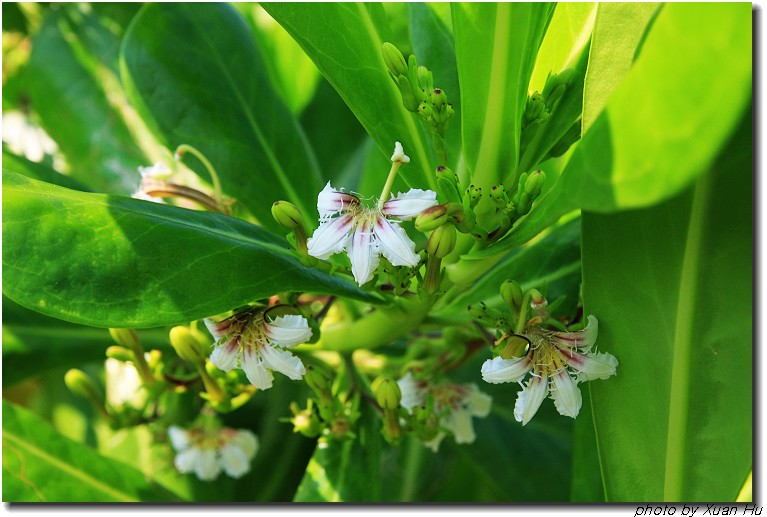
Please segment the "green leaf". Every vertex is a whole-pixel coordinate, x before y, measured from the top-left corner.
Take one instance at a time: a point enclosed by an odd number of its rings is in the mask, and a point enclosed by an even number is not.
[[[381,457],[382,439],[379,420],[372,414],[372,409],[365,405],[361,409],[362,414],[355,430],[357,437],[342,441],[321,439],[306,468],[306,472],[294,498],[294,502],[379,502],[381,498]]]
[[[654,17],[658,14],[661,4],[657,3],[602,3],[598,7],[592,40],[588,74],[586,78],[582,122],[582,131],[586,132],[604,108],[611,94],[630,70],[641,42]]]
[[[3,345],[2,349],[3,365],[3,387],[11,386],[31,377],[36,376],[57,368],[69,368],[80,367],[89,362],[104,360],[106,348],[115,344],[108,333],[102,329],[78,325],[47,317],[19,306],[7,298],[3,297],[2,305],[3,327]],[[145,345],[156,347],[168,347],[168,333],[160,330],[141,331],[141,336]]]
[[[151,4],[145,6],[134,19],[125,37],[122,49],[121,70],[126,91],[133,104],[163,143],[171,150],[184,143],[194,146],[207,156],[220,175],[223,190],[251,212],[261,224],[276,231],[285,232],[273,219],[270,212],[271,204],[280,199],[289,200],[301,209],[307,223],[316,220],[316,196],[321,187],[318,166],[301,128],[272,86],[252,33],[244,21],[231,7],[224,4]]]
[[[466,164],[473,175],[472,182],[486,188],[501,183],[514,173],[519,159],[519,145],[521,122],[528,94],[528,87],[537,53],[553,11],[553,5],[547,4],[473,3],[451,4],[459,78],[461,86],[462,130]]]
[[[314,4],[268,3],[263,5],[264,9],[286,29],[313,60],[322,73],[338,92],[377,144],[381,153],[388,158],[393,150],[395,141],[400,141],[411,160],[410,164],[402,168],[398,178],[408,186],[436,189],[436,180],[432,171],[433,164],[429,145],[420,127],[417,116],[404,109],[400,93],[390,75],[382,56],[382,43],[390,40],[387,22],[381,5],[372,3],[318,3]],[[381,182],[385,180],[387,170],[383,170]]]
[[[138,183],[137,167],[146,164],[146,159],[134,139],[112,98],[113,92],[95,71],[91,55],[86,51],[67,20],[64,12],[51,10],[47,14],[40,30],[34,39],[30,60],[24,71],[24,79],[32,110],[37,114],[42,126],[58,145],[71,169],[71,176],[94,189],[114,193],[128,194],[135,189]]]
[[[175,500],[170,493],[148,480],[138,471],[128,466],[101,456],[93,450],[61,435],[36,415],[18,406],[8,403],[3,400],[3,495],[5,500],[13,502],[158,502]]]
[[[31,161],[23,157],[15,155],[3,148],[2,155],[2,168],[8,170],[24,175],[30,178],[72,189],[86,192],[91,191],[85,185],[67,175],[57,172],[45,164]]]
[[[751,12],[747,5],[727,4],[665,4],[644,41],[641,52],[630,71],[611,96],[606,107],[575,149],[558,182],[538,200],[531,213],[513,228],[508,236],[475,256],[492,256],[526,242],[568,212],[580,208],[601,212],[607,212],[650,205],[677,194],[707,168],[734,129],[751,96]]]
[[[303,266],[288,251],[284,240],[246,222],[228,217],[126,198],[76,192],[32,180],[6,171],[3,175],[3,264],[7,275],[3,284],[3,292],[19,304],[42,313],[72,322],[101,327],[147,327],[182,323],[213,315],[279,292],[296,291],[324,292],[371,300],[376,297],[359,290],[349,282]]]
[[[617,378],[593,383],[591,391],[607,501],[734,501],[752,465],[752,172],[751,116],[746,116],[730,144],[708,172],[683,193],[655,207],[609,215],[583,213],[583,292],[586,311],[599,317],[599,346],[619,359]]]

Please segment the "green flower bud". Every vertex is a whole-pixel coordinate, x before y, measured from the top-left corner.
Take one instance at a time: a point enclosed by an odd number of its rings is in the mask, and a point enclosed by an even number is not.
[[[516,206],[516,210],[518,215],[520,216],[528,214],[532,206],[532,197],[524,191],[520,197]]]
[[[498,204],[504,206],[508,203],[508,199],[506,195],[505,189],[503,185],[495,185],[490,188],[489,194],[490,198]]]
[[[200,343],[194,336],[188,327],[182,326],[174,326],[170,332],[170,342],[178,355],[183,359],[197,365],[203,363],[205,359],[205,354]]]
[[[487,322],[493,322],[502,317],[501,312],[489,306],[484,302],[479,302],[481,303],[468,306],[467,309],[470,314],[473,318]]]
[[[329,390],[331,383],[331,379],[324,370],[313,365],[306,366],[306,372],[305,379],[310,388],[318,392],[323,392]]]
[[[447,97],[444,91],[438,88],[433,90],[431,97],[432,104],[436,110],[442,112],[447,103]]]
[[[304,410],[299,410],[297,404],[291,403],[290,408],[294,415],[290,420],[293,425],[293,432],[297,432],[308,438],[313,438],[319,435],[322,429],[321,424],[316,414],[315,414],[310,407]]]
[[[419,107],[419,102],[415,96],[408,77],[404,76],[399,76],[397,80],[397,86],[401,94],[403,105],[408,111],[417,112]]]
[[[380,407],[386,410],[391,410],[395,409],[399,406],[401,398],[401,391],[398,384],[393,379],[386,377],[378,377],[371,386],[374,392],[377,401]]]
[[[476,186],[472,184],[467,188],[466,194],[469,198],[471,208],[473,208],[478,204],[480,200],[482,195],[482,191],[481,187]]]
[[[395,77],[408,74],[408,67],[403,55],[394,45],[388,42],[384,42],[382,49],[383,58],[388,68]]]
[[[506,280],[501,286],[500,291],[501,295],[505,302],[513,307],[521,307],[523,299],[523,292],[521,286],[516,282],[512,280]]]
[[[572,79],[574,73],[573,69],[568,68],[562,71],[558,74],[553,74],[548,77],[542,93],[545,100],[546,106],[550,109],[553,105],[564,93]]]
[[[106,351],[106,356],[109,358],[115,359],[122,362],[132,362],[134,357],[133,351],[121,346],[109,346]]]
[[[273,204],[271,209],[272,215],[276,222],[284,227],[292,229],[301,226],[303,223],[303,218],[299,209],[291,203],[286,201],[278,201]]]
[[[535,197],[539,195],[543,186],[545,182],[545,174],[542,170],[537,170],[529,175],[524,185],[524,189],[526,193],[530,195],[531,197]]]
[[[532,289],[529,291],[531,298],[531,306],[534,308],[539,308],[547,306],[547,301],[545,297],[536,289]]]
[[[132,349],[134,349],[140,345],[140,339],[136,330],[128,328],[110,328],[109,331],[112,338],[117,344]]]
[[[461,197],[458,185],[458,180],[457,175],[447,167],[441,166],[436,169],[437,183],[437,191],[440,198],[452,203],[461,203]]]
[[[512,334],[505,338],[500,346],[500,350],[499,355],[504,359],[509,359],[522,357],[527,351],[531,341],[525,337],[520,335]]]
[[[101,389],[97,386],[93,379],[80,369],[71,369],[66,372],[64,378],[65,384],[70,391],[77,396],[89,400],[98,406],[103,407],[104,401],[104,396]]]
[[[436,205],[425,210],[418,215],[415,221],[415,226],[418,231],[425,232],[433,230],[444,224],[448,221],[448,212],[445,205]]]
[[[433,90],[433,81],[432,72],[427,68],[423,66],[419,66],[417,69],[417,76],[418,84],[422,90],[427,91]]]
[[[441,259],[451,253],[455,247],[457,237],[455,228],[452,224],[448,224],[439,227],[433,231],[428,240],[426,250],[429,254]]]

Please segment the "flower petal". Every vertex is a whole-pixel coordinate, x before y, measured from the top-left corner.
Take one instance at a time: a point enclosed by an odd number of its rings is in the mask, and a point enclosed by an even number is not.
[[[264,327],[265,333],[273,343],[283,347],[290,348],[310,340],[312,336],[312,329],[309,327],[308,322],[303,316],[297,315],[284,315],[276,318],[270,322],[265,322]]]
[[[345,247],[348,235],[352,228],[353,219],[350,214],[344,214],[332,220],[321,222],[319,227],[315,230],[312,237],[308,239],[308,254],[321,259],[326,259],[333,254],[341,252]]]
[[[279,349],[275,347],[267,345],[262,348],[261,352],[264,364],[271,369],[278,371],[293,380],[300,380],[306,373],[305,368],[300,359],[286,350]]]
[[[389,222],[383,216],[376,219],[375,234],[378,239],[379,248],[381,253],[395,266],[402,266],[415,267],[419,262],[419,257],[414,253],[415,244],[398,224]]]
[[[206,327],[215,340],[217,340],[222,337],[226,335],[229,331],[233,319],[229,318],[216,322],[209,318],[206,318],[203,320]]]
[[[228,476],[235,478],[240,478],[250,470],[250,463],[249,459],[245,453],[240,447],[233,443],[231,443],[221,448],[221,465]]]
[[[518,382],[525,376],[532,366],[532,359],[527,355],[514,359],[505,359],[499,356],[484,362],[481,369],[482,377],[484,381],[495,384],[509,382]]]
[[[582,396],[576,382],[570,375],[564,367],[552,377],[555,389],[551,390],[551,396],[559,413],[564,416],[575,418],[578,414],[582,405]]]
[[[615,374],[618,363],[617,359],[612,355],[608,353],[594,354],[590,353],[586,354],[582,354],[569,350],[563,350],[561,355],[570,367],[579,373],[582,380],[606,379]]]
[[[515,405],[514,413],[515,419],[525,425],[529,422],[536,413],[548,393],[548,378],[546,373],[541,370],[536,369],[535,376],[531,377],[521,392],[519,392]]]
[[[211,449],[200,451],[194,470],[197,477],[201,480],[207,481],[216,479],[221,471],[221,467],[217,459],[215,450]]]
[[[355,206],[359,205],[359,199],[355,196],[332,188],[329,181],[318,196],[317,206],[321,220],[326,219],[337,213],[345,211],[351,206]]]
[[[241,366],[250,382],[260,390],[265,390],[272,387],[273,377],[272,373],[265,367],[258,353],[253,345],[249,345],[244,348],[242,357]]]
[[[187,431],[179,427],[175,426],[170,426],[168,429],[168,436],[174,449],[177,451],[183,451],[189,447],[189,439]]]
[[[430,448],[434,453],[438,452],[440,445],[445,436],[445,433],[440,431],[433,439],[424,443],[424,445]]]
[[[489,395],[480,391],[476,385],[472,384],[469,387],[469,392],[464,401],[466,408],[473,416],[484,417],[488,416],[492,407],[492,397]]]
[[[394,197],[384,203],[383,211],[386,215],[398,218],[402,220],[408,220],[417,216],[426,209],[438,204],[435,192],[430,190],[412,189],[405,193],[399,193]]]
[[[188,473],[193,471],[198,463],[199,457],[201,451],[195,447],[190,447],[177,454],[174,460],[174,464],[179,472],[184,473]]]
[[[553,332],[552,334],[559,346],[566,348],[583,348],[587,349],[593,345],[597,339],[598,329],[598,319],[591,315],[588,318],[588,324],[583,330],[575,332]]]
[[[370,281],[373,277],[373,273],[378,266],[379,260],[378,248],[373,237],[373,233],[371,225],[367,222],[363,220],[355,229],[350,240],[348,250],[348,254],[352,267],[352,272],[356,281],[360,286]]]
[[[407,372],[405,376],[399,379],[397,383],[400,389],[401,395],[400,405],[405,408],[408,412],[412,414],[412,408],[423,405],[423,397],[422,390],[420,390],[411,372]]]
[[[252,432],[242,429],[244,430],[238,430],[236,434],[232,439],[232,443],[236,444],[245,454],[248,460],[252,459],[255,455],[259,446],[258,437]]]
[[[210,357],[210,361],[219,369],[227,372],[231,370],[236,366],[240,348],[240,335],[235,335],[230,340],[215,347]]]
[[[442,423],[444,427],[452,432],[456,443],[474,443],[476,436],[473,426],[471,413],[463,408],[458,408],[448,413],[443,419]]]

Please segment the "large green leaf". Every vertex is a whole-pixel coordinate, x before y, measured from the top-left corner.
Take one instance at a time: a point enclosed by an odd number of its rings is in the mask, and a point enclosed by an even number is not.
[[[71,440],[58,433],[36,415],[22,408],[3,401],[3,500],[13,502],[157,502],[176,500],[171,494],[148,480],[138,471],[128,466],[102,456],[92,449]]]
[[[82,193],[43,183],[4,170],[3,177],[3,237],[4,293],[21,305],[60,319],[101,327],[147,327],[186,322],[232,309],[255,299],[287,291],[319,291],[367,299],[373,298],[348,282],[302,266],[287,250],[287,242],[258,227],[237,219],[126,198]]]
[[[124,39],[121,64],[122,76],[129,98],[160,139],[172,150],[180,144],[190,144],[204,153],[219,173],[224,191],[249,210],[263,225],[282,232],[271,216],[270,207],[278,199],[288,199],[301,209],[308,223],[315,219],[316,196],[321,187],[318,166],[301,128],[278,94],[274,91],[252,33],[242,18],[229,6],[222,4],[151,4],[144,7],[134,19]]]
[[[131,193],[139,183],[137,167],[146,164],[146,160],[125,123],[120,112],[113,103],[113,93],[95,70],[94,57],[89,54],[68,21],[64,11],[49,10],[34,41],[32,54],[23,75],[32,110],[37,114],[42,125],[56,142],[71,168],[71,176],[94,189],[114,193]]]
[[[514,173],[519,159],[519,143],[522,119],[528,95],[528,86],[539,47],[554,9],[552,4],[498,3],[456,3],[451,5],[456,47],[456,54],[461,91],[463,145],[467,166],[473,174],[472,181],[484,188],[498,184]]]
[[[313,60],[322,73],[338,92],[376,142],[381,152],[387,157],[391,155],[395,141],[400,141],[411,160],[410,165],[403,167],[395,187],[402,184],[423,188],[436,188],[436,180],[432,171],[434,165],[429,147],[416,115],[410,113],[404,109],[399,91],[391,78],[382,56],[382,43],[390,40],[387,22],[381,5],[372,3],[317,3],[307,4],[285,3],[267,3],[262,7],[287,30]],[[387,170],[383,169],[381,183],[385,180]],[[342,146],[346,143],[339,140],[336,145]],[[370,192],[365,195],[374,195],[378,192]]]
[[[583,292],[586,311],[600,318],[599,347],[615,355],[620,362],[617,378],[590,386],[607,501],[734,501],[752,466],[752,173],[751,116],[747,117],[719,160],[686,191],[656,207],[610,215],[583,214]]]
[[[586,78],[582,122],[582,129],[585,133],[604,108],[610,95],[620,83],[629,71],[634,61],[639,46],[653,18],[660,9],[660,3],[617,3],[601,3],[597,11],[589,61],[589,70]]]
[[[521,221],[508,236],[478,255],[483,256],[493,255],[528,241],[563,215],[577,208],[606,212],[651,205],[678,193],[705,170],[734,129],[751,96],[751,12],[747,4],[675,4],[664,5],[644,40],[641,51],[632,68],[610,97],[605,108],[580,142],[557,183],[540,198],[530,215]]]
[[[90,190],[80,182],[67,175],[59,173],[43,163],[34,162],[10,152],[4,147],[2,151],[2,167],[34,179],[54,184],[71,189],[88,192]]]

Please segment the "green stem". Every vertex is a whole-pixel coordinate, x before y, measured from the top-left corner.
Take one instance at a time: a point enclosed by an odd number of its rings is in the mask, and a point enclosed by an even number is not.
[[[221,209],[223,209],[223,195],[219,177],[215,169],[209,160],[198,150],[192,146],[187,144],[183,144],[178,146],[175,152],[177,159],[181,160],[186,152],[190,153],[200,160],[206,168],[212,180],[214,192],[214,198]]]
[[[134,364],[142,381],[145,386],[150,387],[155,384],[155,378],[145,358],[143,348],[140,343],[136,342],[131,347],[134,357]]]
[[[197,369],[207,392],[210,400],[215,403],[223,401],[226,396],[223,390],[215,379],[210,376],[205,368],[204,363],[196,365]]]
[[[524,329],[526,322],[527,311],[527,307],[530,301],[531,295],[531,291],[528,291],[525,295],[522,302],[518,319],[515,331],[516,334],[520,334]]]
[[[398,170],[402,164],[402,163],[398,161],[394,161],[389,172],[386,182],[379,198],[378,205],[379,209],[382,209],[385,203],[393,185],[394,180],[396,176]]]

